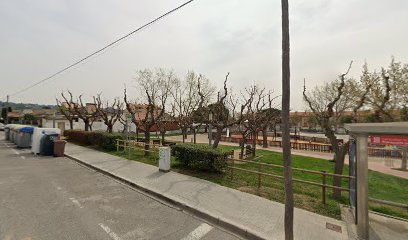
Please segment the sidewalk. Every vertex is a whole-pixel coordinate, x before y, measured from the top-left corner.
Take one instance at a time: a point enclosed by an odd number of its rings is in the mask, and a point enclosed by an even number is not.
[[[173,172],[165,173],[159,172],[157,167],[125,159],[73,144],[67,143],[65,155],[84,164],[128,183],[163,200],[169,201],[185,211],[189,212],[249,239],[284,239],[284,205],[253,195],[218,185],[204,180]],[[346,225],[341,221],[299,209],[295,209],[295,221],[294,228],[295,239],[315,239],[348,239]],[[341,226],[341,233],[326,228],[327,223]]]

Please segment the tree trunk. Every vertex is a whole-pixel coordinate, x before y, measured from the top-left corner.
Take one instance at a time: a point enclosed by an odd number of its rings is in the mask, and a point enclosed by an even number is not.
[[[89,131],[89,126],[90,128],[89,121],[85,120],[84,120],[85,128],[84,126],[85,131]]]
[[[345,156],[347,152],[348,148],[348,143],[347,143],[342,146],[338,148],[337,152],[335,154],[335,174],[337,174],[342,175],[344,166]],[[342,179],[341,177],[333,177],[333,185],[337,187],[341,187],[341,183]],[[341,190],[337,189],[333,189],[333,198],[339,200],[341,197]]]
[[[165,140],[165,135],[166,131],[161,131],[161,138],[162,146],[164,144]]]
[[[338,145],[337,136],[336,138],[335,134],[331,128],[329,123],[327,121],[322,123],[322,127],[324,126],[325,137],[329,138],[334,154],[335,166],[334,173],[336,174],[343,175],[344,159],[348,149],[349,142],[346,143],[341,146]],[[341,191],[337,189],[333,189],[333,198],[337,200],[339,200],[341,196]],[[339,177],[334,177],[333,180],[333,186],[340,187],[341,187],[341,178]]]
[[[151,131],[147,130],[144,132],[145,138],[145,145],[144,149],[145,149],[144,155],[147,156],[151,155],[150,154],[150,132]],[[147,128],[145,129],[149,129],[151,128]]]
[[[71,120],[73,119],[69,120],[70,130],[73,130],[73,120]]]
[[[244,159],[245,144],[245,142],[243,139],[241,146],[240,159]]]
[[[215,139],[214,140],[213,147],[215,150],[218,146],[222,135],[223,128],[219,128],[218,126],[216,133]],[[212,134],[211,132],[210,134]]]
[[[288,0],[281,0],[282,18],[282,113],[282,134],[283,152],[285,188],[285,215],[284,219],[285,239],[288,240],[293,240],[294,236],[293,235],[294,207],[293,190],[292,176],[291,159],[290,132],[290,119],[289,115],[290,107],[290,52],[289,29],[289,21]]]
[[[193,135],[194,141],[193,139],[194,143],[195,145],[196,143],[196,133],[197,135],[196,130],[197,129],[193,129]]]
[[[262,131],[263,135],[263,148],[267,148],[268,146],[268,139],[267,130],[267,126],[265,126]]]
[[[257,135],[256,130],[252,133],[253,135],[252,150],[252,157],[255,158],[256,156],[256,151],[257,139]]]
[[[113,125],[112,124],[108,124],[107,127],[107,131],[108,133],[112,133],[113,131]]]
[[[182,142],[185,143],[186,136],[185,138],[186,135],[186,131],[185,128],[182,128]]]

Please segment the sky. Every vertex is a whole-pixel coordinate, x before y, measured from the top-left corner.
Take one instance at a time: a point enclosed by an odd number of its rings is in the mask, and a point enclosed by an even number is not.
[[[237,93],[253,83],[274,91],[276,95],[281,95],[281,24],[280,1],[262,0],[196,0],[190,4],[101,54],[51,80],[18,95],[11,95],[11,102],[54,104],[61,91],[71,90],[76,95],[83,94],[85,101],[91,101],[91,96],[101,93],[106,100],[123,96],[123,87],[128,86],[131,97],[138,98],[133,77],[137,70],[159,67],[173,69],[181,78],[190,70],[204,74],[220,89],[226,74],[230,72],[229,85]],[[4,101],[6,96],[49,76],[186,1],[184,0],[0,0],[0,100]],[[305,77],[308,89],[334,79],[348,68],[350,60],[354,61],[350,76],[358,78],[365,60],[371,69],[378,69],[389,64],[392,55],[398,60],[408,64],[408,0],[290,0],[291,68],[291,110],[302,111],[306,108],[302,99],[303,81]]]

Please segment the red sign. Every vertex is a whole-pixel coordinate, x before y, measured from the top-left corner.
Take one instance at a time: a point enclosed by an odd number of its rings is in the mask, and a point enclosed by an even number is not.
[[[370,140],[371,144],[388,145],[407,146],[408,146],[408,136],[370,136]]]

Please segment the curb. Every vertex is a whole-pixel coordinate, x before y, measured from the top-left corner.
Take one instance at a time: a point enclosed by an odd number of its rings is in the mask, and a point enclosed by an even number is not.
[[[99,172],[103,174],[111,177],[121,182],[131,186],[145,193],[168,203],[190,214],[200,218],[231,232],[241,237],[246,239],[261,240],[266,240],[269,239],[261,235],[263,234],[256,233],[243,227],[238,224],[216,216],[196,207],[189,206],[189,205],[176,200],[170,197],[154,191],[150,189],[120,177],[105,170],[99,168],[83,161],[78,158],[71,156],[67,154],[63,154],[68,158],[73,160],[83,165]]]

